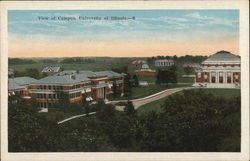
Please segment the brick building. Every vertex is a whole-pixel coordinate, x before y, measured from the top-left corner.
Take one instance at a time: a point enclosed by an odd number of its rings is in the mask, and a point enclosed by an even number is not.
[[[38,107],[42,109],[52,107],[54,103],[57,103],[59,99],[63,98],[62,94],[63,95],[67,95],[70,103],[75,103],[85,101],[96,101],[101,98],[106,100],[107,94],[112,93],[112,87],[115,83],[116,87],[117,93],[123,93],[123,75],[116,73],[112,71],[102,71],[98,72],[86,71],[79,71],[69,70],[67,71],[63,71],[50,76],[48,76],[38,80],[32,81],[26,87],[28,92],[27,94],[30,98],[32,97],[36,98],[37,103]]]
[[[240,68],[240,57],[226,51],[220,51],[208,57],[206,60],[201,63],[201,67],[196,70],[195,84],[192,86],[202,86],[210,88],[240,88],[241,75]]]
[[[8,81],[8,94],[9,96],[19,94],[23,96],[21,97],[25,99],[29,99],[31,98],[30,95],[28,88],[29,84],[38,80],[35,79],[30,77],[17,77],[15,78],[9,78]]]

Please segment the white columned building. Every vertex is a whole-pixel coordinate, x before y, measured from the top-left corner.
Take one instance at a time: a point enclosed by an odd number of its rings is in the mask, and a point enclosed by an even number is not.
[[[229,52],[225,51],[220,51],[210,56],[204,61],[201,63],[201,67],[197,69],[196,68],[196,73],[195,84],[192,86],[201,86],[211,88],[240,88],[240,84],[241,78],[240,80],[241,75],[240,66],[240,57]]]
[[[164,66],[162,67],[166,66],[170,66],[174,65],[174,61],[170,59],[157,59],[159,60],[155,60],[155,66],[159,67]]]

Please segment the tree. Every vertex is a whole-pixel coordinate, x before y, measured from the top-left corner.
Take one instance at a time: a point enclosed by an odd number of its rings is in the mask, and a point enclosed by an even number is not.
[[[186,75],[190,75],[192,73],[193,69],[194,68],[188,66],[183,68]]]
[[[139,85],[139,81],[137,75],[133,75],[133,83],[134,87],[138,87]]]
[[[156,76],[156,83],[160,85],[165,84],[168,86],[169,83],[177,83],[177,76],[175,70],[163,70],[159,69]]]
[[[128,115],[131,116],[136,114],[136,111],[132,102],[128,100],[127,103],[124,108],[124,112]]]
[[[171,146],[173,151],[184,151],[203,152],[222,151],[225,146],[225,143],[228,143],[228,139],[234,140],[233,150],[238,151],[240,146],[239,140],[240,136],[240,130],[235,131],[233,129],[240,129],[240,121],[234,121],[235,124],[233,128],[230,122],[229,122],[230,119],[238,117],[240,112],[240,106],[238,103],[234,103],[234,111],[229,105],[233,103],[224,98],[216,97],[213,95],[202,90],[193,90],[189,91],[183,91],[183,94],[170,95],[162,106],[164,110],[163,114],[161,114],[159,119],[162,120],[162,126],[165,127],[164,131],[167,136],[171,142]],[[238,116],[232,117],[232,112]],[[234,137],[232,135],[232,130],[234,131]],[[232,149],[228,148],[227,151],[231,151]],[[170,147],[161,147],[167,149]],[[227,117],[229,120],[225,120]],[[232,147],[231,145],[227,147]],[[229,107],[229,111],[227,110]]]
[[[117,85],[114,81],[113,83],[112,89],[113,93],[113,97],[116,98],[117,96]]]
[[[131,77],[129,73],[127,73],[124,78],[124,96],[129,97],[132,95],[132,88]]]
[[[28,104],[23,101],[13,104],[9,103],[8,110],[8,135],[9,147],[8,147],[10,152],[20,152],[35,151],[39,151],[39,149],[43,141],[40,131],[41,131],[41,127],[39,121],[37,117],[37,109],[29,104]]]

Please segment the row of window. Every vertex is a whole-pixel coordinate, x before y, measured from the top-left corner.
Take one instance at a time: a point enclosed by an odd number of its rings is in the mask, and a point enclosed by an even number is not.
[[[64,86],[49,85],[39,85],[38,87],[37,85],[37,89],[48,90],[64,90]],[[79,84],[71,86],[70,85],[69,89],[76,89],[86,86],[86,84]]]
[[[37,94],[37,98],[42,98],[47,99],[45,98],[54,99],[60,99],[61,97],[61,95],[59,94]]]
[[[227,71],[226,76],[227,83],[231,83],[232,81],[232,77],[231,79],[232,75],[232,72],[228,72]],[[211,81],[212,83],[216,83],[216,72],[211,72]],[[209,78],[207,77],[209,77],[209,73],[208,72],[204,72],[204,80],[205,82],[209,82]],[[223,83],[224,78],[223,77],[223,72],[219,72],[219,83]],[[234,73],[234,82],[239,82],[239,75],[238,73]],[[201,78],[201,72],[198,73],[198,78]]]
[[[41,85],[37,86],[37,89],[50,90],[63,90],[63,86],[58,86],[52,85],[54,86],[50,85]]]
[[[205,67],[240,67],[240,65],[202,65]]]
[[[74,98],[81,97],[81,92],[76,92],[78,93],[73,93],[69,94],[69,98]]]

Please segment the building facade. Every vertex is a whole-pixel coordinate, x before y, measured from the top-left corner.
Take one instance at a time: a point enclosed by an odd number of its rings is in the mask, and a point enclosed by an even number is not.
[[[204,61],[201,63],[201,67],[197,69],[196,68],[195,83],[193,86],[199,86],[211,88],[240,88],[241,75],[240,66],[241,66],[240,57],[226,51],[220,51],[210,56]]]
[[[155,66],[159,67],[170,66],[174,65],[174,61],[170,59],[157,59],[159,60],[155,60]]]
[[[116,73],[112,71],[102,71],[98,72],[86,71],[76,71],[70,70],[68,71],[63,71],[59,73],[54,74],[35,81],[30,82],[27,86],[28,96],[31,98],[36,98],[37,106],[42,109],[47,109],[51,107],[61,99],[67,98],[70,103],[74,103],[86,101],[96,101],[99,99],[106,99],[108,94],[112,93],[112,88],[115,84],[117,93],[123,93],[123,75]]]

